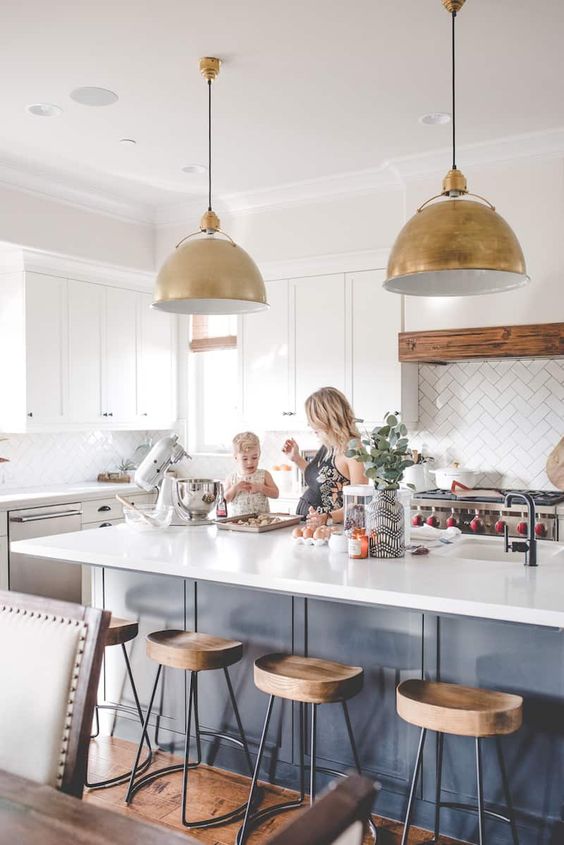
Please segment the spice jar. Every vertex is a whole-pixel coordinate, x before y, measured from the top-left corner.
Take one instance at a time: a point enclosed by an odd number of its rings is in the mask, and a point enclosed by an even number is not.
[[[348,550],[349,558],[356,559],[368,558],[369,543],[365,528],[358,527],[353,529],[349,537],[348,544]]]

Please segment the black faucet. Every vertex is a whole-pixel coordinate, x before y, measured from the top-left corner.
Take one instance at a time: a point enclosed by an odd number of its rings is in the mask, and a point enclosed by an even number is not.
[[[524,565],[533,567],[537,567],[537,541],[535,533],[536,515],[534,500],[530,494],[521,492],[508,492],[505,497],[504,507],[510,508],[514,501],[522,501],[527,505],[528,515],[528,532],[526,541],[515,541],[509,542],[509,530],[507,524],[504,527],[505,551],[508,552],[524,551],[525,555]]]

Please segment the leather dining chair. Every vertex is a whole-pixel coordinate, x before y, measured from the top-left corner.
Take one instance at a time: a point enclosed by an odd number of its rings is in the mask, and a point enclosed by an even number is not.
[[[47,784],[76,797],[82,797],[93,714],[104,649],[105,633],[110,617],[108,612],[31,595],[0,591],[0,769],[42,784]]]

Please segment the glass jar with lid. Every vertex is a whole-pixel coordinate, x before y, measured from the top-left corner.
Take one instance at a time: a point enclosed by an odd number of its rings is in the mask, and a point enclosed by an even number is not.
[[[373,498],[375,493],[375,489],[372,485],[368,484],[366,485],[345,485],[343,488],[343,501],[344,513],[343,518],[345,534],[350,537],[355,529],[364,529],[367,527],[366,522],[366,509]]]

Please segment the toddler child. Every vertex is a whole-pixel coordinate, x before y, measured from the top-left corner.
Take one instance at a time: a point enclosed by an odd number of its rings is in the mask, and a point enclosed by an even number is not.
[[[256,434],[249,432],[243,432],[236,435],[233,439],[233,454],[237,467],[237,471],[229,476],[224,483],[224,491],[225,499],[229,506],[228,511],[230,516],[238,516],[246,513],[257,512],[264,513],[270,511],[268,498],[276,499],[279,495],[279,491],[271,475],[268,471],[258,468],[260,456],[260,441]]]

